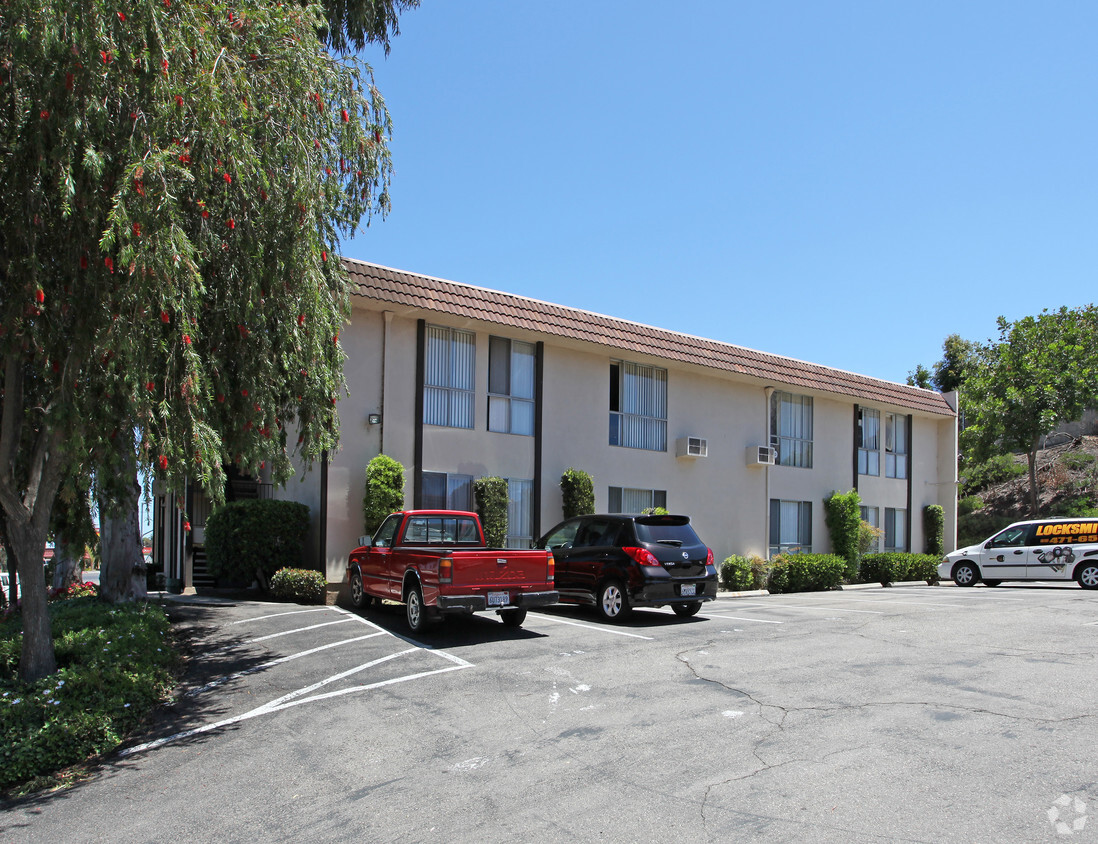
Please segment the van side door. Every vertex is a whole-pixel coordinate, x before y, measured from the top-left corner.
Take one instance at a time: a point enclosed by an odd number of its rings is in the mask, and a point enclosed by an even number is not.
[[[981,574],[984,580],[1018,580],[1027,578],[1031,553],[1031,539],[1036,526],[1030,524],[1010,526],[994,536],[985,543],[981,558]]]
[[[1071,580],[1078,556],[1075,546],[1080,538],[1085,539],[1089,538],[1068,532],[1070,523],[1063,524],[1047,524],[1036,526],[1035,535],[1031,540],[1030,559],[1028,578],[1034,580]]]

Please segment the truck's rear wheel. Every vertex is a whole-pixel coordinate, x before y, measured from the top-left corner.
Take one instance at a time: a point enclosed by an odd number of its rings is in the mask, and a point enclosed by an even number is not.
[[[519,628],[523,623],[527,615],[527,609],[523,608],[517,608],[513,609],[508,609],[500,611],[500,616],[503,624],[508,627],[513,628]]]
[[[372,598],[365,593],[361,575],[357,573],[352,575],[350,582],[351,601],[353,606],[357,609],[369,608]]]
[[[414,585],[409,590],[405,599],[407,623],[412,632],[419,633],[424,631],[429,625],[427,610],[423,604],[422,594],[418,585]]]

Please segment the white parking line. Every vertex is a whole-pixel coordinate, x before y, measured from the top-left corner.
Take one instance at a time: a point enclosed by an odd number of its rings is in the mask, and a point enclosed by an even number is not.
[[[705,618],[717,618],[721,619],[743,621],[768,624],[783,624],[786,622],[780,621],[759,619],[755,618],[743,617],[703,613]]]
[[[233,625],[248,623],[291,615],[322,612],[326,612],[330,609],[327,607],[282,612],[263,616],[238,620],[230,623]]]
[[[881,611],[861,610],[825,606],[807,605],[789,605],[755,602],[740,604],[740,606],[752,606],[768,608],[784,608],[798,610],[815,610],[829,612],[846,612],[868,614],[885,614]]]
[[[217,649],[211,652],[215,654],[234,649],[245,645],[257,643],[319,628],[344,623],[351,620],[350,618],[343,618],[338,620],[294,629],[255,638],[238,643],[233,644]]]
[[[654,641],[653,637],[592,625],[569,621],[542,613],[538,613],[537,618],[605,633],[647,640]]]

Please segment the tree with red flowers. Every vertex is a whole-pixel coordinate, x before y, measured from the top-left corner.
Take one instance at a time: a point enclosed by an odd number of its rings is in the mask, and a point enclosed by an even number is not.
[[[336,401],[344,391],[339,333],[349,311],[346,276],[335,255],[364,219],[387,210],[389,116],[366,65],[329,55],[316,36],[329,26],[321,7],[241,2],[115,1],[8,0],[0,9],[0,509],[22,585],[24,637],[19,674],[29,682],[55,670],[41,559],[52,507],[64,475],[75,465],[101,479],[119,474],[127,458],[152,468],[160,486],[181,491],[187,477],[202,484],[215,501],[224,488],[223,464],[254,471],[266,460],[278,481],[289,477],[293,458],[309,463],[337,445]]]

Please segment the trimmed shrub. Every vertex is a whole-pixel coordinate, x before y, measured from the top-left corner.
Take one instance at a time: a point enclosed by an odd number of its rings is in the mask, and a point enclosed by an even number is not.
[[[363,503],[364,524],[366,533],[373,534],[381,523],[389,514],[402,510],[404,505],[404,467],[399,462],[384,454],[379,454],[372,459],[367,466],[365,474],[365,493]]]
[[[306,534],[310,525],[310,511],[308,506],[297,502],[276,500],[247,500],[228,503],[214,511],[207,520],[205,536],[209,572],[221,581],[246,585],[256,577],[265,583],[278,569],[300,567]]]
[[[752,591],[766,588],[767,581],[768,563],[758,556],[748,557],[733,555],[724,560],[721,564],[719,574],[719,583],[721,588],[727,591]]]
[[[849,580],[857,576],[860,555],[859,550],[859,541],[861,533],[860,496],[854,489],[844,493],[834,491],[825,501],[825,521],[830,535],[833,552],[846,561],[845,575]]]
[[[944,509],[939,505],[929,505],[924,508],[924,529],[926,549],[926,554],[941,557],[944,553]]]
[[[508,525],[508,482],[500,477],[483,477],[475,480],[473,485],[476,510],[481,520],[487,546],[491,548],[502,548],[506,540]]]
[[[32,684],[23,684],[18,677],[18,665],[22,643],[22,618],[17,612],[0,624],[0,789],[8,788],[100,754],[112,752],[167,695],[173,684],[172,673],[175,657],[169,643],[169,622],[162,609],[144,604],[106,604],[90,596],[50,603],[49,610],[58,671]]]
[[[271,592],[275,598],[307,604],[325,603],[327,587],[326,578],[320,572],[309,570],[284,568],[278,570],[272,577],[270,583]]]
[[[941,561],[941,556],[915,554],[899,552],[885,552],[866,555],[862,560],[861,575],[863,582],[878,582],[884,585],[895,582],[922,580],[929,584],[938,582],[937,566]]]
[[[560,486],[562,493],[562,507],[564,519],[568,519],[577,516],[595,513],[595,499],[591,475],[584,471],[570,467],[561,475]]]
[[[847,560],[835,554],[791,554],[772,557],[768,581],[769,592],[777,594],[791,592],[819,591],[839,587],[843,581],[847,568]]]

